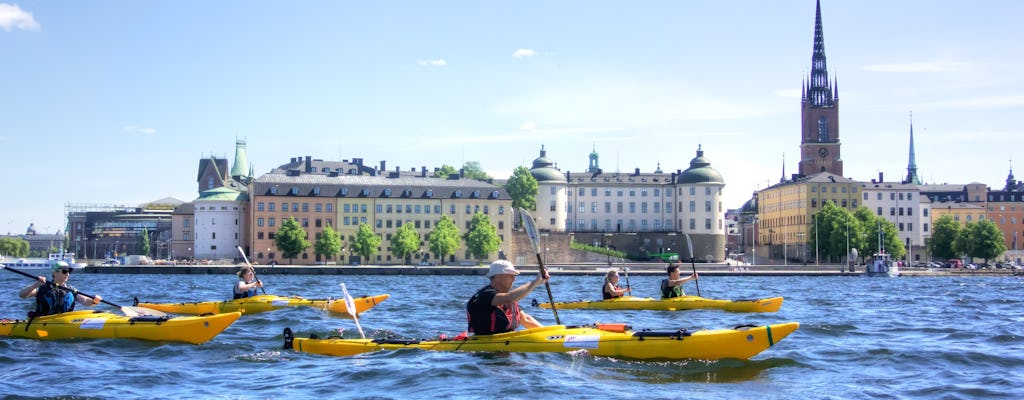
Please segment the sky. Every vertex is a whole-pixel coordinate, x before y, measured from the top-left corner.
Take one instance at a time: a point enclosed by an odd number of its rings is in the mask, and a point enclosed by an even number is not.
[[[811,68],[815,0],[559,1],[474,2],[354,1],[0,1],[0,141],[5,169],[0,207],[0,233],[22,234],[30,223],[46,234],[63,229],[65,204],[139,204],[170,197],[189,202],[197,197],[198,160],[215,155],[233,162],[235,139],[247,141],[248,160],[258,176],[298,155],[330,160],[363,158],[367,164],[410,169],[477,162],[495,178],[507,177],[518,165],[530,166],[542,146],[563,172],[585,172],[590,151],[597,150],[603,171],[684,171],[700,146],[725,181],[725,208],[738,208],[759,190],[797,171],[800,137],[800,89]],[[983,183],[1001,189],[1012,166],[1022,169],[1024,136],[1024,53],[1019,42],[1024,36],[1024,2],[1009,0],[978,2],[964,0],[826,1],[821,2],[828,71],[837,82],[844,175],[865,182],[879,175],[895,182],[906,175],[911,114],[919,175],[927,183]]]

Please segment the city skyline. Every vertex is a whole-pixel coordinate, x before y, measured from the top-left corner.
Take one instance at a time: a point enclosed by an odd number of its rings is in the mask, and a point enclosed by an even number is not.
[[[478,162],[490,175],[503,179],[518,165],[530,166],[542,146],[563,172],[585,172],[591,150],[597,150],[604,172],[685,171],[699,146],[725,180],[725,208],[739,208],[754,192],[798,171],[800,135],[800,89],[810,70],[815,1],[598,3],[586,2],[491,4],[368,4],[236,2],[119,2],[90,3],[0,2],[0,38],[7,62],[0,64],[7,94],[0,99],[5,116],[0,124],[0,140],[9,167],[0,233],[22,234],[30,223],[46,234],[63,228],[64,203],[138,204],[172,196],[186,202],[195,200],[198,160],[213,155],[233,160],[235,138],[244,139],[257,177],[299,155],[329,160],[361,158],[370,166],[384,159],[391,170]],[[981,183],[1000,189],[1024,137],[1012,116],[1024,106],[1016,41],[1024,32],[1016,20],[1024,5],[1017,2],[821,2],[828,69],[838,88],[840,137],[846,177],[866,182],[883,173],[888,182],[906,177],[912,111],[918,174],[924,183]]]

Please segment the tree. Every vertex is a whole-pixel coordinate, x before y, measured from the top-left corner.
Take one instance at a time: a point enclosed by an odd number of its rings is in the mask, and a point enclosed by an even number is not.
[[[392,254],[409,264],[409,257],[420,249],[421,245],[419,234],[411,223],[406,223],[399,227],[395,235],[393,235],[390,242]]]
[[[364,223],[360,223],[355,239],[351,244],[351,247],[354,252],[359,255],[365,260],[376,254],[382,242],[381,237],[374,233],[370,225]]]
[[[28,241],[17,237],[0,237],[0,255],[8,256],[12,258],[18,258],[27,257],[29,254],[30,245]]]
[[[315,241],[314,248],[315,254],[322,256],[326,262],[341,253],[341,240],[338,232],[334,230],[330,224],[328,223],[321,233],[320,238]]]
[[[501,241],[497,234],[496,228],[491,222],[488,216],[478,211],[473,217],[470,223],[469,231],[463,237],[466,243],[467,249],[474,258],[478,260],[487,258],[493,253],[497,252]]]
[[[463,170],[463,177],[473,179],[484,181],[492,180],[493,178],[486,173],[482,168],[479,162],[475,161],[466,161],[462,168]]]
[[[288,258],[290,263],[299,254],[305,251],[310,245],[307,232],[302,228],[294,217],[290,217],[282,221],[281,226],[278,230],[275,237],[275,247],[281,251],[283,258]]]
[[[506,183],[505,188],[512,200],[512,206],[514,209],[521,208],[532,211],[536,209],[536,198],[538,191],[538,183],[527,168],[523,166],[517,166]]]
[[[140,243],[138,247],[138,254],[143,255],[150,255],[150,241],[148,232],[148,228],[144,228],[141,237]]]
[[[989,219],[983,219],[972,225],[970,234],[969,236],[973,239],[971,249],[966,253],[971,257],[983,258],[986,264],[990,259],[994,259],[1007,250],[1003,236],[997,225]]]
[[[975,223],[968,222],[960,229],[959,233],[953,243],[952,249],[956,255],[956,258],[960,258],[966,255],[973,250],[973,244],[974,240],[973,235],[974,231],[973,227]]]
[[[954,244],[960,234],[960,227],[950,215],[943,215],[937,219],[933,225],[932,231],[932,235],[927,244],[929,253],[934,257],[944,260],[952,259],[957,257],[957,253],[954,249]]]
[[[454,255],[460,244],[460,233],[453,220],[448,215],[443,215],[434,227],[429,236],[428,240],[430,252],[442,260],[446,260],[449,256]]]
[[[457,172],[454,167],[444,164],[437,170],[436,170],[432,176],[438,178],[444,178],[446,179],[449,175],[458,173]]]

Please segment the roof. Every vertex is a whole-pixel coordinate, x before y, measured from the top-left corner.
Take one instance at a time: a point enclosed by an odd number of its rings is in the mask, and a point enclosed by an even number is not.
[[[195,201],[228,201],[233,202],[248,201],[248,196],[246,193],[226,187],[219,187],[201,192],[200,196]]]
[[[459,179],[457,175],[449,179],[442,178],[401,176],[397,177],[358,175],[342,175],[334,176],[319,174],[301,174],[292,176],[287,174],[266,174],[254,180],[252,195],[269,196],[337,197],[360,198],[390,197],[395,198],[466,198],[511,199],[504,188],[482,181],[471,179]]]
[[[704,157],[703,151],[699,147],[696,153],[696,157],[690,161],[690,167],[679,175],[676,182],[680,184],[690,184],[709,183],[724,184],[724,180],[719,172],[710,166],[710,161]]]

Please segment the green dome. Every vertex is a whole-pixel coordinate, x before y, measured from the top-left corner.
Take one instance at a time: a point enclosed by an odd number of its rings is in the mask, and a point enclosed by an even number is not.
[[[243,201],[247,200],[247,195],[239,191],[224,187],[219,187],[201,192],[200,196],[196,201]]]
[[[719,172],[710,166],[710,161],[704,157],[703,152],[699,147],[695,158],[691,160],[689,168],[681,173],[677,179],[676,183],[681,184],[712,183],[724,184],[724,180]]]
[[[533,165],[530,171],[535,180],[539,182],[567,182],[566,177],[558,169],[554,167],[554,163],[546,156],[546,152],[542,147],[539,157],[533,161]]]

